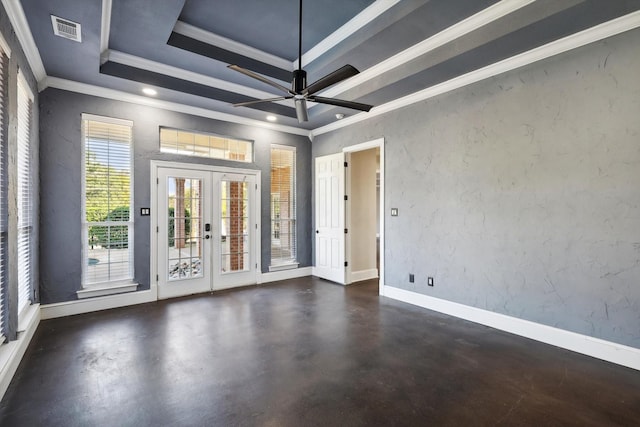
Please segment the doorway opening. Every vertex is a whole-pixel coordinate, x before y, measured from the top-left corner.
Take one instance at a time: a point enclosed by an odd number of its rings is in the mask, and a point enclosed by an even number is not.
[[[315,158],[315,265],[313,269],[314,276],[345,285],[364,280],[378,279],[378,291],[382,296],[384,292],[384,204],[384,138],[344,148],[342,152]],[[367,217],[366,226],[363,226],[363,216]],[[355,173],[352,166],[356,162]]]
[[[380,147],[375,147],[352,152],[346,154],[348,167],[346,171],[346,184],[348,197],[346,207],[346,222],[348,231],[346,242],[348,265],[347,264],[346,284],[366,281],[379,278],[380,243],[379,239],[380,235]]]

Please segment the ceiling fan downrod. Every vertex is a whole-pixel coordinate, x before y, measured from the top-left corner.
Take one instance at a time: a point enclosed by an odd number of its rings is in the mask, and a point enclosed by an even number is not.
[[[323,77],[310,85],[307,85],[307,73],[302,68],[302,4],[303,0],[299,0],[299,12],[298,63],[298,69],[292,72],[292,80],[290,89],[260,75],[236,65],[229,65],[228,67],[245,75],[269,85],[285,93],[285,95],[273,98],[252,100],[233,104],[234,107],[245,106],[251,106],[260,103],[287,100],[293,98],[297,117],[300,123],[308,121],[307,101],[363,111],[367,112],[373,107],[372,105],[332,98],[328,98],[314,95],[326,88],[349,78],[359,73],[357,69],[350,65],[346,65]]]

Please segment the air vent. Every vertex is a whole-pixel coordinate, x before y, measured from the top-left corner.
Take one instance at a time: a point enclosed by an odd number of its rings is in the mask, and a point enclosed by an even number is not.
[[[51,15],[51,17],[54,33],[55,35],[72,40],[79,42],[81,42],[81,24],[74,22]]]

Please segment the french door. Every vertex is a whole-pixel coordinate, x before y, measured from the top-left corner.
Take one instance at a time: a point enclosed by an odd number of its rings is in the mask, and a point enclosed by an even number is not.
[[[257,260],[256,253],[256,175],[159,167],[158,172],[157,250],[158,262],[158,299],[223,289],[256,283]]]

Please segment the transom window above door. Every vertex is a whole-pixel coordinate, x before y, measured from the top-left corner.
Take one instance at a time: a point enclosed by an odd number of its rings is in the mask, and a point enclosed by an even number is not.
[[[160,146],[161,152],[185,155],[190,156],[203,157],[249,163],[253,162],[253,143],[250,141],[231,138],[212,134],[188,131],[164,127],[160,127]]]

